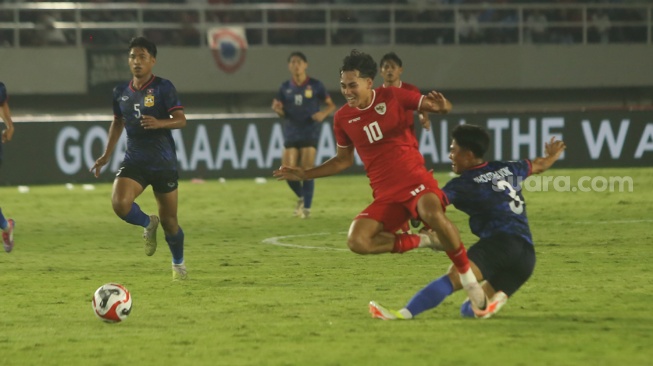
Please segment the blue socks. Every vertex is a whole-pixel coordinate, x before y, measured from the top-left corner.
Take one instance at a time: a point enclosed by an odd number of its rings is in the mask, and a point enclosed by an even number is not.
[[[123,220],[131,224],[141,226],[145,228],[149,225],[150,221],[149,216],[142,212],[139,206],[134,202],[129,213],[124,217],[122,217]]]
[[[315,184],[314,180],[304,180],[303,183],[302,191],[302,195],[304,199],[304,207],[308,209],[310,209],[311,208],[314,191],[314,188]]]
[[[179,227],[178,232],[174,235],[168,235],[166,232],[165,239],[170,249],[173,258],[172,262],[175,264],[182,264],[184,260],[184,233],[181,227]],[[133,203],[130,212],[124,217],[121,219],[131,224],[146,227],[150,224],[150,220],[149,216],[142,212],[137,203]]]
[[[180,226],[176,235],[171,235],[165,234],[165,239],[169,247],[173,258],[172,260],[173,264],[182,264],[184,260],[184,232]]]
[[[468,300],[461,305],[460,312],[462,317],[472,318],[476,317],[471,306],[471,302]]]
[[[433,308],[437,306],[448,296],[453,293],[453,286],[447,274],[430,283],[421,290],[411,299],[406,307],[414,317],[419,314],[425,311]]]
[[[288,179],[287,183],[292,190],[296,195],[299,198],[303,197],[302,196],[302,182],[298,181],[289,181]]]
[[[7,228],[8,224],[7,220],[6,219],[2,213],[2,211],[0,208],[0,229],[4,230]]]
[[[287,183],[292,190],[298,198],[303,198],[304,202],[304,208],[310,209],[311,208],[315,185],[314,180],[306,180],[302,182],[298,181],[287,181]]]

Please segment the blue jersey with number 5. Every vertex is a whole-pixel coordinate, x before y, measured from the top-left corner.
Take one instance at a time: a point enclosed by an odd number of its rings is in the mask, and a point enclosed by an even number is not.
[[[153,76],[144,86],[137,90],[133,87],[133,81],[117,86],[113,92],[113,111],[115,117],[124,119],[127,136],[127,150],[122,164],[137,165],[149,170],[176,170],[177,166],[176,148],[170,129],[153,129],[147,130],[142,127],[140,122],[143,115],[148,115],[160,119],[168,119],[174,110],[183,109],[174,86],[171,81]]]
[[[528,222],[524,198],[521,191],[523,182],[531,173],[531,162],[526,160],[506,162],[487,162],[464,172],[459,176],[448,182],[442,190],[445,194],[450,204],[469,215],[469,225],[472,233],[481,238],[487,238],[499,233],[503,233],[520,236],[532,244],[532,237]]]

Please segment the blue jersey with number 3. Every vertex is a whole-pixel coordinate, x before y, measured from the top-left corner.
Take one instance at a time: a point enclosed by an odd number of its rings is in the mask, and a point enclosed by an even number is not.
[[[532,237],[527,218],[525,202],[521,190],[521,184],[531,173],[531,162],[526,160],[506,162],[487,162],[464,172],[459,176],[448,182],[442,190],[445,194],[450,204],[469,215],[469,225],[472,233],[481,238],[487,238],[499,233],[503,233],[520,236],[532,244]]]
[[[170,129],[154,129],[146,130],[141,125],[141,119],[143,115],[148,115],[158,119],[168,119],[174,110],[183,109],[174,85],[168,80],[153,76],[144,86],[137,90],[133,87],[133,81],[117,86],[113,92],[113,107],[114,117],[123,117],[127,136],[127,150],[122,164],[129,164],[136,165],[149,170],[176,170],[177,166],[176,148]]]

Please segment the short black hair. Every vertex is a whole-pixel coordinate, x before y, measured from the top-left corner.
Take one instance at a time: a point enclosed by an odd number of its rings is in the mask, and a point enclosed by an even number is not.
[[[383,67],[384,63],[389,61],[393,61],[394,62],[400,67],[402,67],[402,61],[395,52],[391,52],[384,54],[379,63],[379,67]]]
[[[343,59],[343,65],[340,70],[341,73],[345,71],[352,71],[359,70],[359,77],[364,78],[369,78],[373,79],[376,75],[377,71],[377,65],[373,58],[368,54],[355,49],[350,52],[350,54]]]
[[[490,140],[489,133],[484,129],[478,126],[469,124],[463,124],[463,125],[456,126],[452,132],[452,137],[461,148],[472,152],[476,158],[483,158],[483,157],[489,148]]]
[[[156,58],[157,54],[157,48],[155,44],[144,37],[140,36],[139,37],[135,37],[131,39],[128,50],[130,51],[134,48],[142,48],[148,51],[148,52],[152,57]]]
[[[291,58],[294,57],[298,57],[304,61],[305,62],[307,62],[307,58],[304,53],[297,51],[293,51],[288,57],[288,62],[290,62]]]

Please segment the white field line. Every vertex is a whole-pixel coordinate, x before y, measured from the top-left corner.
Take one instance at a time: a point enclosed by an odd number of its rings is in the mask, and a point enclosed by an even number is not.
[[[341,248],[336,248],[322,247],[285,243],[283,239],[316,236],[324,236],[332,234],[347,234],[344,232],[333,233],[327,232],[323,232],[319,233],[302,234],[271,237],[262,240],[262,243],[271,245],[294,248],[301,249],[309,249],[333,251],[349,251],[349,249]],[[584,221],[568,222],[560,220],[550,221],[541,221],[544,222],[558,222],[570,224],[586,225],[595,224],[632,224],[653,222],[653,219],[635,219],[631,220],[621,220],[599,221]]]
[[[323,232],[321,233],[302,234],[294,235],[289,235],[273,237],[264,239],[261,243],[268,244],[278,246],[295,248],[304,249],[329,250],[334,251],[349,251],[349,249],[341,248],[336,248],[322,247],[303,245],[284,243],[283,240],[289,238],[305,237],[316,236],[324,236],[332,234],[345,234],[343,233],[335,233]]]
[[[569,222],[562,220],[554,220],[548,221],[549,220],[536,221],[543,223],[552,223],[573,224],[583,225],[606,224],[629,224],[642,223],[653,222],[653,219],[630,219],[628,220],[615,220],[599,221],[575,221]]]

